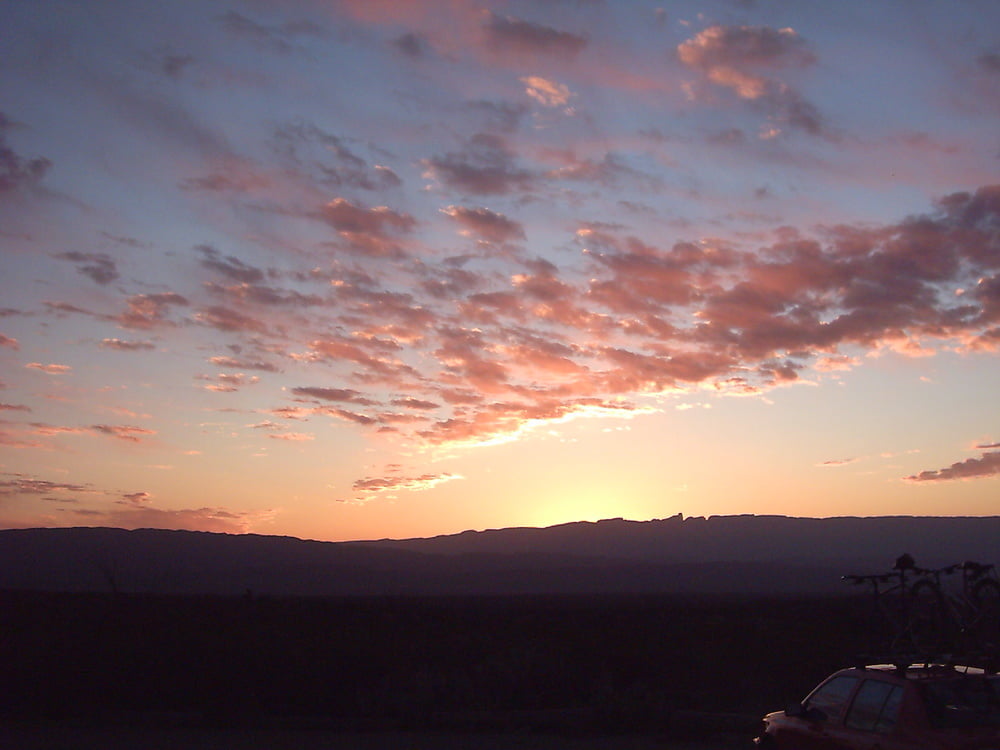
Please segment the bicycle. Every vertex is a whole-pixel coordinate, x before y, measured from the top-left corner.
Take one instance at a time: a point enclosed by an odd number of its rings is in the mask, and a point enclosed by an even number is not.
[[[942,568],[938,571],[932,571],[940,593],[944,613],[951,631],[951,647],[961,653],[1000,653],[1000,582],[994,565],[967,561]],[[957,593],[951,593],[940,585],[941,574],[950,575],[960,570],[962,574],[961,590]]]
[[[896,560],[892,573],[841,576],[845,582],[870,585],[873,597],[868,629],[869,648],[874,654],[887,656],[895,662],[905,660],[909,662],[927,661],[939,653],[947,636],[942,617],[943,608],[940,588],[933,579],[926,577],[930,571],[916,567],[912,557],[905,554]]]

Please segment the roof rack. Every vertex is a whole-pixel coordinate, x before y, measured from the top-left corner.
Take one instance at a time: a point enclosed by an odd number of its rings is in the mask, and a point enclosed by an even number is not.
[[[932,655],[899,653],[883,654],[858,654],[855,660],[855,667],[867,669],[893,669],[900,672],[916,669],[929,670],[947,670],[952,669],[969,673],[973,670],[986,674],[1000,674],[1000,659],[995,655],[976,653],[937,654]]]

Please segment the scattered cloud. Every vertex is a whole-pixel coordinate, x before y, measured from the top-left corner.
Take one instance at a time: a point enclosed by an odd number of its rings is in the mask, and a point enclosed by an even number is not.
[[[160,35],[128,13],[95,10],[94,23],[62,30],[80,64],[70,66],[44,44],[45,1],[16,16],[10,62],[38,100],[31,112],[75,113],[25,125],[0,112],[0,237],[12,260],[5,290],[0,444],[61,459],[60,471],[103,449],[147,457],[151,443],[180,457],[186,429],[213,415],[201,428],[268,456],[276,450],[307,451],[309,441],[361,432],[375,438],[371,449],[454,456],[447,448],[503,443],[577,419],[628,417],[702,406],[717,394],[764,398],[772,388],[834,383],[843,396],[867,389],[871,380],[844,373],[919,361],[925,391],[947,388],[954,359],[980,364],[1000,351],[1000,190],[988,168],[997,146],[986,138],[1000,80],[997,48],[980,33],[941,56],[908,48],[880,10],[852,29],[852,45],[811,11],[796,16],[795,29],[740,23],[740,15],[640,11],[625,3],[539,3],[487,7],[463,0],[428,4],[373,0],[304,1],[275,8],[256,2],[205,12],[171,6]],[[110,509],[76,502],[69,484],[36,492],[69,518],[236,528],[252,522],[229,509],[159,507],[163,486],[117,488],[101,496]],[[348,494],[361,500],[430,487],[458,475],[395,467],[359,480]],[[972,459],[906,478],[915,482],[993,475],[997,444],[983,439]],[[843,52],[899,43],[896,65],[921,86],[897,86],[864,55],[844,59]],[[961,13],[940,28],[942,40],[971,25]],[[177,414],[168,381],[187,399]],[[862,459],[843,457],[818,464],[833,468]]]
[[[241,38],[263,51],[286,55],[298,50],[297,41],[303,38],[324,38],[328,33],[321,27],[312,21],[292,21],[277,25],[268,25],[257,22],[235,11],[229,11],[217,19],[225,32],[237,38]]]
[[[247,264],[235,256],[224,256],[216,249],[207,245],[199,245],[194,249],[202,255],[201,265],[229,279],[239,282],[250,284],[258,283],[264,279],[265,275],[263,271]]]
[[[195,313],[194,318],[197,322],[221,331],[238,333],[242,332],[263,333],[267,331],[267,325],[260,319],[223,305],[213,305],[201,309]]]
[[[392,42],[393,47],[405,55],[415,59],[423,57],[427,54],[428,48],[427,40],[421,35],[411,32],[406,32],[395,38]]]
[[[462,193],[474,195],[504,195],[520,190],[531,190],[537,177],[532,172],[517,165],[517,157],[500,135],[480,133],[472,136],[461,151],[450,152],[424,160],[425,176],[440,181],[444,186]]]
[[[231,534],[244,534],[252,530],[254,523],[260,520],[260,515],[244,512],[234,512],[220,507],[206,507],[191,509],[168,509],[151,507],[147,504],[125,504],[104,509],[90,509],[75,514],[86,520],[87,525],[108,526],[127,529],[150,528],[179,529]]]
[[[2,472],[0,477],[9,477],[0,481],[0,496],[47,495],[60,492],[89,493],[94,491],[92,486],[84,484],[53,482],[32,477],[18,473]]]
[[[854,463],[860,459],[855,458],[851,458],[827,460],[822,462],[817,466],[824,467],[838,467],[848,465]]]
[[[341,238],[347,242],[347,247],[370,256],[378,257],[401,256],[402,249],[398,242],[399,236],[411,232],[416,225],[416,221],[412,216],[398,212],[386,206],[367,208],[342,198],[336,198],[323,207],[320,213],[321,219],[335,229]]]
[[[416,476],[402,476],[398,474],[399,468],[395,466],[395,470],[390,472],[389,476],[379,477],[372,477],[356,480],[352,486],[356,501],[364,502],[382,495],[387,495],[391,496],[400,491],[411,492],[428,490],[443,483],[465,478],[459,475],[448,473],[427,473]]]
[[[804,40],[791,28],[776,29],[768,27],[714,25],[702,31],[679,45],[676,53],[685,66],[702,74],[710,83],[732,90],[740,99],[763,104],[766,112],[778,122],[817,136],[825,133],[825,126],[816,107],[790,86],[773,76],[774,72],[788,68],[801,68],[813,64],[817,59]]]
[[[486,34],[487,44],[494,53],[505,57],[516,58],[520,56],[570,58],[575,57],[587,44],[587,38],[575,34],[510,16],[500,16],[490,12],[483,28]]]
[[[135,426],[125,425],[115,425],[100,424],[96,425],[92,425],[90,429],[100,434],[106,435],[121,440],[138,443],[145,437],[156,434],[155,430],[148,429]]]
[[[195,378],[202,381],[208,381],[208,385],[202,386],[207,390],[217,392],[229,393],[238,391],[245,386],[254,385],[260,382],[259,376],[249,376],[244,373],[221,373],[214,376],[206,375],[200,375]]]
[[[276,433],[267,435],[269,438],[279,440],[293,442],[306,442],[315,440],[315,435],[313,434],[296,432],[284,432],[282,433]]]
[[[120,277],[115,260],[103,253],[86,253],[71,251],[56,254],[52,257],[76,264],[78,272],[86,276],[99,285],[107,285]]]
[[[115,319],[122,328],[146,330],[177,325],[168,317],[172,308],[189,306],[189,302],[184,296],[171,292],[150,294],[137,294],[130,297],[126,300],[127,309]]]
[[[292,389],[292,393],[297,396],[320,400],[321,401],[330,401],[348,403],[355,403],[363,405],[373,405],[375,401],[366,397],[361,392],[351,389],[323,387],[297,387]]]
[[[51,363],[49,364],[45,364],[37,362],[31,362],[25,365],[26,368],[40,371],[50,375],[61,375],[66,374],[72,371],[72,366]]]
[[[100,348],[122,351],[149,351],[155,349],[155,344],[149,341],[135,340],[124,340],[116,338],[105,338],[100,343]]]
[[[152,497],[149,492],[142,491],[137,492],[122,494],[122,501],[127,504],[140,506],[151,501]]]
[[[0,111],[0,194],[33,187],[39,183],[52,166],[52,162],[48,159],[43,157],[26,158],[21,156],[10,147],[6,141],[7,134],[17,128],[18,124],[4,113]]]
[[[526,94],[539,103],[546,107],[566,107],[572,95],[568,87],[538,76],[527,76],[520,79],[526,86]]]
[[[952,464],[948,467],[936,470],[928,470],[922,471],[915,475],[904,477],[905,481],[914,482],[938,482],[984,478],[1000,476],[1000,452],[985,452],[978,458],[972,458]]]
[[[209,359],[209,362],[217,366],[230,369],[243,370],[252,370],[268,372],[278,372],[280,371],[278,366],[268,362],[257,360],[253,360],[240,357],[224,356],[214,356]]]
[[[489,242],[500,243],[525,239],[525,231],[521,224],[503,215],[485,208],[467,208],[459,206],[448,206],[441,211],[456,221],[463,229],[463,233],[478,237]]]

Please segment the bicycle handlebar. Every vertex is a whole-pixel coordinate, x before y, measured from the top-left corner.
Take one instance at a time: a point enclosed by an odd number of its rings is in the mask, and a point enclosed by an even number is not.
[[[881,583],[887,583],[895,579],[904,577],[908,572],[917,575],[931,575],[936,577],[942,574],[951,575],[960,569],[973,580],[982,576],[995,568],[993,563],[986,564],[970,561],[950,565],[935,569],[920,568],[912,564],[912,557],[906,565],[898,565],[892,572],[877,574],[849,574],[841,576],[842,581],[855,584],[870,583],[874,585]]]

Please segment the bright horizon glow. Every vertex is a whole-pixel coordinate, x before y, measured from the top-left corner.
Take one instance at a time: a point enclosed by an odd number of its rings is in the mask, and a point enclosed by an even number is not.
[[[385,2],[374,0],[209,0],[195,4],[36,2],[0,5],[0,362],[0,528],[94,525],[177,528],[335,540],[424,537],[480,529],[586,521],[722,515],[996,515],[1000,452],[1000,401],[996,394],[1000,322],[1000,6],[994,3],[762,4],[742,3]]]

